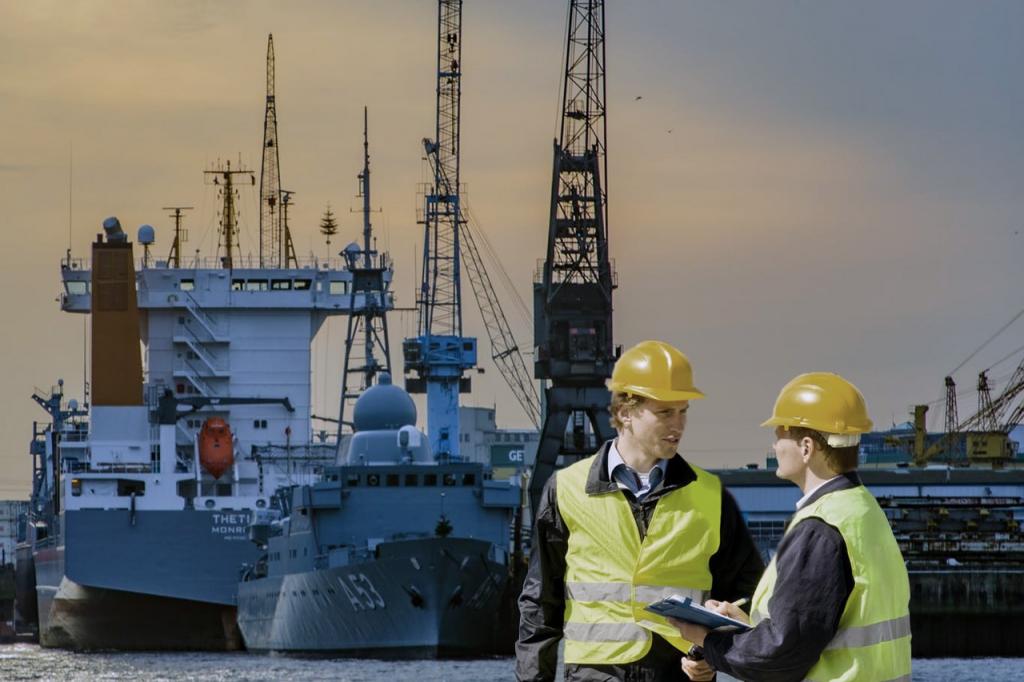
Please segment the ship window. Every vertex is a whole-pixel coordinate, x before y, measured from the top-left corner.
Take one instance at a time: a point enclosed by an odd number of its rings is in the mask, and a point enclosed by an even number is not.
[[[342,281],[333,280],[329,282],[329,293],[333,295],[344,294],[348,293],[348,282]]]
[[[463,350],[468,351],[472,351],[473,347],[473,345],[471,342],[467,342],[463,344]]]
[[[118,496],[129,496],[133,494],[141,496],[145,494],[145,481],[127,480],[122,479],[117,481],[117,492]]]
[[[351,487],[357,487],[360,483],[360,476],[357,474],[348,474],[346,481],[346,486]]]
[[[475,474],[468,473],[463,476],[463,486],[471,486],[475,485]]]
[[[65,283],[68,291],[69,295],[83,295],[88,293],[87,283],[79,280],[70,280]]]
[[[178,324],[182,324],[182,325],[186,324],[186,318],[182,316],[178,317]]]
[[[194,280],[190,279],[184,279],[180,281],[179,286],[180,290],[185,291],[190,291],[194,290]]]
[[[443,482],[445,486],[455,486],[457,483],[455,474],[450,473],[446,473],[443,478]]]
[[[234,291],[239,291],[243,290],[244,286],[244,280],[240,279],[232,279],[231,290]]]
[[[399,486],[400,479],[398,474],[387,474],[386,479],[386,486],[391,487],[395,487]]]
[[[378,474],[367,474],[367,485],[371,487],[378,487],[380,482]]]
[[[437,474],[424,474],[424,486],[437,486]]]
[[[415,474],[406,474],[405,479],[405,486],[409,487],[413,487],[418,486],[418,476]]]
[[[245,283],[245,291],[264,291],[268,289],[268,280],[246,280]]]
[[[73,496],[80,496],[82,491],[81,490],[81,479],[72,479],[71,484],[71,490]]]
[[[294,290],[309,290],[311,287],[311,280],[295,280],[293,286]]]
[[[288,290],[292,289],[292,284],[291,280],[271,280],[271,290]]]

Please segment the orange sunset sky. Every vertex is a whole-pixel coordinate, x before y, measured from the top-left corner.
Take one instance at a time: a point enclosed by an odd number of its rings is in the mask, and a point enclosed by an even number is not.
[[[910,404],[941,399],[944,377],[1021,309],[1024,209],[1024,5],[1017,2],[859,2],[620,0],[607,6],[610,246],[617,268],[616,343],[628,345],[649,337],[669,340],[690,355],[705,400],[693,406],[682,451],[696,462],[711,467],[762,461],[771,439],[760,427],[780,386],[802,370],[839,371],[861,387],[878,426],[905,420]],[[156,256],[166,258],[172,227],[161,206],[191,204],[187,252],[213,253],[217,196],[201,173],[223,157],[259,169],[267,34],[274,33],[282,187],[296,191],[290,222],[299,255],[327,254],[316,224],[329,201],[342,221],[336,248],[358,236],[356,176],[361,164],[362,107],[369,106],[375,218],[380,243],[394,255],[398,305],[412,306],[421,232],[415,221],[417,184],[425,179],[420,139],[433,134],[436,3],[431,0],[337,0],[280,2],[0,0],[0,190],[5,244],[0,253],[3,394],[0,415],[0,498],[28,497],[30,422],[46,418],[29,396],[63,378],[69,398],[82,393],[83,318],[59,311],[59,261],[67,248],[82,257],[105,216],[117,215],[131,236],[142,222],[157,227]],[[536,262],[544,253],[567,3],[554,0],[466,0],[464,7],[462,173],[472,209],[527,306]],[[976,409],[972,387],[979,369],[1004,382],[1020,358],[1022,326],[1012,326],[957,372],[962,416]],[[335,407],[344,323],[338,319],[315,341],[314,410],[331,414]],[[526,419],[489,365],[466,403],[498,406],[499,424],[525,427]],[[257,251],[258,193],[242,193],[242,254]],[[504,303],[522,348],[532,346],[531,319],[506,296]],[[415,330],[411,314],[392,315],[392,345]],[[466,331],[485,337],[467,291]],[[941,401],[929,424],[941,427]]]

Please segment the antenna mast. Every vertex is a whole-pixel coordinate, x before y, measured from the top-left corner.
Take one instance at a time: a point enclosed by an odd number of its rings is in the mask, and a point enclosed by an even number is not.
[[[268,34],[268,42],[266,62],[266,105],[264,127],[264,136],[260,186],[261,203],[260,220],[260,248],[259,261],[260,267],[281,268],[279,267],[297,266],[294,248],[286,220],[279,209],[282,195],[280,176],[275,93],[275,61],[272,34]]]
[[[226,269],[233,269],[234,249],[238,235],[237,218],[235,203],[237,190],[234,189],[233,177],[237,175],[248,174],[255,185],[255,179],[250,171],[244,168],[232,170],[229,160],[224,166],[210,171],[204,171],[204,175],[213,176],[212,183],[219,186],[223,202],[221,221],[220,239],[224,246],[224,254],[221,258],[222,266]]]
[[[169,216],[173,218],[175,223],[174,232],[174,237],[168,259],[168,267],[173,268],[180,268],[180,260],[181,246],[188,238],[187,230],[182,228],[183,211],[188,210],[193,210],[193,207],[162,207],[162,210],[171,210],[175,212]]]
[[[339,449],[341,445],[341,431],[347,426],[351,428],[354,424],[345,418],[357,398],[374,383],[375,378],[384,373],[390,374],[390,347],[386,314],[393,306],[389,289],[391,274],[391,263],[387,254],[379,254],[373,248],[371,215],[370,161],[368,141],[368,114],[364,106],[364,166],[357,176],[359,183],[358,197],[362,197],[363,231],[363,248],[352,242],[342,253],[353,276],[353,292],[355,301],[348,319],[339,418]],[[362,333],[362,354],[356,341]],[[360,375],[358,391],[354,375]]]

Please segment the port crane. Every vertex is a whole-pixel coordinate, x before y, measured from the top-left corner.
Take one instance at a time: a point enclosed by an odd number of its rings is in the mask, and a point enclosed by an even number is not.
[[[481,255],[472,223],[467,219],[461,202],[460,171],[462,0],[439,0],[435,138],[422,140],[433,181],[425,193],[421,223],[424,227],[421,285],[417,295],[418,336],[403,340],[403,356],[406,367],[406,389],[411,393],[427,393],[428,429],[432,450],[440,457],[459,459],[459,433],[458,414],[459,394],[471,390],[471,378],[462,375],[476,367],[477,339],[463,335],[461,277],[464,265],[489,338],[492,357],[520,405],[534,424],[539,426],[540,406],[530,376]]]
[[[535,510],[544,484],[560,463],[566,464],[593,453],[594,444],[615,437],[609,418],[609,395],[605,385],[619,352],[613,344],[612,295],[617,283],[609,256],[607,213],[607,163],[606,146],[605,13],[603,0],[570,0],[564,71],[562,86],[560,137],[555,139],[547,250],[540,279],[534,283],[535,377],[550,382],[545,393],[546,412],[530,487],[531,505]]]
[[[417,294],[418,321],[416,337],[403,339],[403,352],[406,374],[406,389],[411,393],[425,393],[427,398],[427,423],[431,449],[439,459],[459,459],[459,393],[471,391],[471,378],[462,375],[476,366],[476,338],[464,336],[462,323],[460,230],[462,220],[459,192],[462,14],[462,0],[439,0],[438,7],[435,138],[422,141],[433,170],[433,181],[425,192],[421,223],[424,227],[421,286]]]
[[[955,383],[951,377],[946,377],[947,394],[946,405],[946,428],[941,438],[928,444],[925,421],[928,405],[915,405],[914,410],[914,428],[913,463],[918,466],[923,466],[943,455],[951,464],[987,461],[999,466],[1014,455],[1009,435],[1013,428],[1024,419],[1024,401],[1016,403],[1024,392],[1024,360],[1011,376],[1001,393],[992,399],[990,385],[986,370],[979,373],[977,386],[979,405],[979,410],[962,421],[956,421],[956,407],[949,408],[951,403],[955,406]]]

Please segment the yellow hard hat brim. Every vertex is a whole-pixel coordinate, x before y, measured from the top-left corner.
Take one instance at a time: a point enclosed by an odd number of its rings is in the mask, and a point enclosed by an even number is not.
[[[617,385],[609,383],[608,388],[613,392],[617,393],[622,392],[664,402],[701,399],[706,398],[705,394],[695,387],[690,390],[675,390],[653,391],[648,388],[629,385]]]

